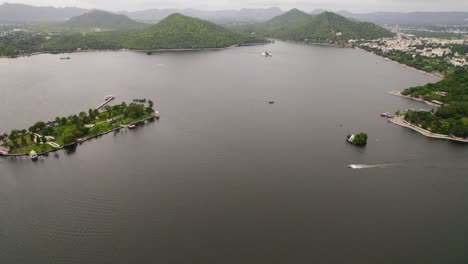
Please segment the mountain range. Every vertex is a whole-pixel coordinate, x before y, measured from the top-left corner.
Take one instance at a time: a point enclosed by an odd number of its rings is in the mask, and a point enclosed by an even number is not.
[[[265,21],[283,13],[281,9],[273,7],[271,8],[248,9],[234,10],[208,11],[192,9],[153,9],[131,12],[122,11],[118,13],[125,15],[134,20],[145,22],[156,22],[161,20],[172,14],[179,13],[188,16],[195,17],[217,23],[248,23]],[[73,17],[82,15],[93,10],[71,7],[62,8],[50,7],[43,7],[20,4],[3,3],[0,7],[0,23],[17,23],[21,24],[30,23],[36,24],[41,23],[52,23],[63,22]]]
[[[140,21],[147,21],[151,22],[158,21],[172,14],[177,13],[206,20],[217,23],[250,23],[266,21],[285,12],[275,6],[270,8],[247,9],[235,10],[227,10],[211,11],[191,9],[153,9],[131,12],[121,12],[124,14],[133,19]]]
[[[90,10],[80,8],[70,7],[63,8],[49,7],[42,7],[20,4],[15,4],[5,3],[0,6],[0,23],[36,23],[53,22],[64,21],[72,17],[82,15]]]
[[[351,39],[373,39],[392,36],[393,34],[387,30],[377,25],[367,22],[361,22],[348,19],[332,12],[323,12],[317,15],[311,15],[297,9],[293,9],[285,13],[266,22],[238,27],[237,29],[245,33],[253,33],[262,36],[294,41],[304,42],[327,43],[343,44]]]
[[[153,22],[161,20],[172,14],[177,13],[199,18],[217,23],[230,24],[239,24],[264,22],[284,13],[285,12],[275,6],[269,8],[230,10],[208,11],[193,9],[153,9],[130,12],[124,11],[119,13],[125,15],[134,20],[146,22]],[[390,12],[352,13],[345,11],[338,11],[336,13],[348,18],[380,24],[423,25],[435,25],[440,24],[445,25],[464,24],[468,24],[468,12]],[[0,7],[0,23],[41,23],[62,22],[75,16],[79,16],[92,10],[73,7],[60,8],[50,7],[42,7],[20,4],[3,3]],[[317,9],[310,13],[315,15],[331,10]]]
[[[84,14],[74,17],[63,23],[63,26],[69,28],[98,28],[106,30],[112,30],[127,31],[140,30],[150,25],[144,23],[138,22],[131,19],[124,15],[115,14],[103,11],[94,10]]]
[[[51,52],[66,52],[80,49],[83,50],[124,49],[145,50],[168,49],[188,49],[211,48],[219,48],[228,47],[234,45],[251,43],[256,42],[267,42],[264,39],[232,31],[211,22],[178,14],[173,14],[153,25],[147,25],[145,29],[131,32],[119,31],[109,31],[97,33],[81,34],[61,34],[52,38],[42,45],[42,49]]]
[[[377,24],[402,25],[461,25],[465,24],[468,25],[468,12],[412,12],[408,13],[390,12],[376,12],[364,14],[354,14],[349,12],[343,11],[336,12],[343,16],[350,18],[356,19],[361,21],[365,21],[372,22]]]

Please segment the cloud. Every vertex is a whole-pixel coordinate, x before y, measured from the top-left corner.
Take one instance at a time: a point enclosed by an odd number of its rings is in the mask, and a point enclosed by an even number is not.
[[[468,11],[468,1],[464,0],[364,0],[266,0],[199,0],[195,1],[191,0],[92,0],[10,0],[9,3],[22,3],[40,6],[56,6],[60,7],[69,6],[75,6],[87,8],[95,8],[111,10],[136,10],[154,8],[193,8],[210,10],[229,9],[252,8],[257,8],[277,6],[284,9],[297,8],[308,10],[319,8],[335,10],[347,10],[355,12],[384,11]]]

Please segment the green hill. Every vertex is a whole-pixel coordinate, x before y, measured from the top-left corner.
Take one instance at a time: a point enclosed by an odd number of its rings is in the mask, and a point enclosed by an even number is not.
[[[124,15],[120,15],[102,11],[95,10],[84,14],[79,16],[74,17],[65,22],[63,26],[70,28],[78,28],[82,29],[91,28],[98,28],[104,30],[115,30],[124,31],[141,30],[150,25],[142,23],[133,20]]]
[[[323,41],[332,41],[334,42],[347,41],[351,39],[374,39],[384,37],[389,37],[393,35],[391,32],[375,24],[367,22],[360,22],[348,19],[332,12],[325,12],[312,17],[311,21],[298,30],[304,32],[303,38],[305,39]]]
[[[306,42],[337,43],[344,43],[351,39],[374,39],[384,37],[392,36],[393,34],[387,30],[374,24],[366,22],[360,22],[348,19],[332,12],[324,12],[317,15],[310,15],[299,10],[294,9],[284,14],[274,18],[266,22],[252,25],[244,26],[239,29],[244,32],[256,32],[258,35],[286,40]]]
[[[211,48],[226,47],[237,44],[252,43],[260,40],[254,37],[232,31],[207,21],[178,14],[172,14],[158,23],[140,32],[137,32],[131,35],[125,45],[127,47],[131,49],[172,49],[195,48]]]
[[[238,44],[245,44],[257,42],[266,42],[265,39],[252,36],[232,31],[207,21],[178,14],[175,14],[170,16],[158,23],[143,30],[134,32],[116,31],[111,31],[96,33],[81,34],[66,33],[53,37],[45,43],[35,46],[32,50],[55,52],[65,52],[77,50],[124,49],[149,50],[154,49],[186,49],[209,48],[220,48],[227,47]]]

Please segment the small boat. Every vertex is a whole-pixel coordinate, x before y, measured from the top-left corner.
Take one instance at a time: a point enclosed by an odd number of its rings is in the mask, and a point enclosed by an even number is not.
[[[159,111],[155,111],[154,115],[156,119],[158,119],[159,121],[160,116],[160,112]]]
[[[135,129],[136,127],[136,125],[132,124],[133,125],[129,125],[128,128],[131,129]]]
[[[272,55],[273,57],[272,52],[266,51],[262,53],[262,56],[267,57],[272,57]]]
[[[105,100],[108,100],[115,99],[115,96],[111,95],[107,95],[109,96],[105,96]]]
[[[386,112],[387,113],[381,113],[380,116],[382,117],[386,117],[390,116],[390,113]]]
[[[38,157],[37,153],[33,150],[29,153],[29,158],[30,156],[31,160],[35,161],[39,158]]]
[[[275,101],[270,101],[267,103],[271,104],[275,104]]]
[[[69,60],[72,58],[68,57],[61,57],[60,60]]]

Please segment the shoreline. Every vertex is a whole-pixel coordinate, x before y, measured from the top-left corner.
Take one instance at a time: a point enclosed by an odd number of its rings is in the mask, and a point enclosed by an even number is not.
[[[361,50],[372,54],[381,58],[383,58],[388,61],[396,63],[403,67],[411,69],[432,77],[435,78],[439,79],[439,81],[443,79],[444,77],[443,75],[435,73],[427,72],[423,70],[407,65],[391,59],[387,57],[380,55],[377,54],[371,51],[369,51],[358,46],[356,46],[355,49]]]
[[[412,124],[404,120],[403,116],[394,116],[396,117],[386,119],[390,122],[396,125],[397,125],[411,129],[427,137],[437,139],[441,139],[459,142],[466,143],[468,143],[468,139],[466,139],[455,137],[449,137],[451,136],[441,134],[433,133],[432,132],[419,127]]]
[[[143,122],[149,120],[153,120],[157,118],[158,117],[154,114],[150,117],[148,117],[134,122],[127,125],[121,125],[120,127],[114,128],[108,131],[100,133],[96,135],[87,138],[81,139],[76,142],[62,146],[58,148],[55,148],[49,151],[41,153],[38,153],[38,156],[45,156],[51,153],[59,151],[67,148],[70,147],[78,145],[90,140],[103,136],[115,131],[119,131],[120,129],[127,128],[131,125],[135,125],[141,122]],[[24,154],[5,154],[0,152],[0,157],[8,157],[12,158],[21,157],[28,157],[30,153]]]
[[[427,101],[423,99],[416,98],[409,96],[403,95],[402,96],[401,91],[391,91],[387,93],[394,96],[396,96],[409,99],[420,102],[422,102],[428,105],[435,107],[440,107],[440,105],[433,103],[429,101]]]
[[[275,40],[282,41],[290,43],[301,44],[315,46],[324,46],[328,47],[345,48],[353,48],[350,46],[346,46],[330,43],[311,42],[307,42],[295,41],[289,40],[273,39]]]
[[[160,52],[175,52],[198,51],[211,51],[224,50],[239,47],[244,47],[261,45],[265,45],[270,43],[245,43],[243,44],[237,44],[230,46],[226,47],[214,48],[192,48],[170,49],[96,49],[78,50],[55,52],[57,51],[43,51],[23,54],[18,56],[12,57],[8,57],[0,56],[0,59],[14,59],[26,57],[30,57],[38,55],[48,54],[52,55],[67,54],[79,53],[102,52]]]

